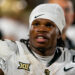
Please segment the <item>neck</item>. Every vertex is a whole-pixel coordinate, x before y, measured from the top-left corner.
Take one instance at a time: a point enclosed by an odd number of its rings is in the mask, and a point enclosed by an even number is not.
[[[56,47],[48,48],[49,49],[45,48],[47,49],[43,48],[37,48],[30,46],[30,49],[34,51],[36,53],[42,56],[51,56],[55,53],[55,49],[54,48]]]

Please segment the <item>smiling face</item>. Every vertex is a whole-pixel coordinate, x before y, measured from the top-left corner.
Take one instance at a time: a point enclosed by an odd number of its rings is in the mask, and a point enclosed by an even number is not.
[[[48,50],[46,49],[50,49],[54,48],[55,49],[57,43],[58,33],[59,33],[58,30],[57,26],[51,21],[47,19],[37,18],[39,19],[34,20],[32,23],[30,31],[30,45],[35,48],[37,49],[38,48],[42,48]]]

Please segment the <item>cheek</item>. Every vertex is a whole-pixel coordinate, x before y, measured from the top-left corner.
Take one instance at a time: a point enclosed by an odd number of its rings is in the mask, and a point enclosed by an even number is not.
[[[31,29],[30,31],[30,36],[29,34],[30,39],[31,39],[33,35],[33,31]]]
[[[51,42],[56,41],[57,41],[57,32],[55,30],[49,33],[51,34],[47,36],[49,36],[50,37],[50,41],[53,41]]]
[[[57,34],[55,33],[52,38],[52,39],[55,43],[56,45],[57,39]]]
[[[30,31],[30,33],[35,33],[37,30],[38,29],[33,26],[31,26]]]
[[[34,31],[34,29],[32,25],[30,28],[30,35],[33,35]]]
[[[56,29],[54,28],[51,32],[50,30],[48,36],[50,37],[54,37],[56,34]]]
[[[34,40],[35,34],[35,30],[31,29],[30,31],[30,35],[29,36],[31,40]]]

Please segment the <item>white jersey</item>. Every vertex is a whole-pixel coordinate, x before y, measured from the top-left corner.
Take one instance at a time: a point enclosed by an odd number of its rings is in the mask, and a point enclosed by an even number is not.
[[[0,67],[4,72],[5,75],[75,75],[75,63],[72,62],[70,56],[71,58],[71,55],[67,49],[62,50],[64,49],[62,48],[57,48],[57,49],[53,58],[52,59],[52,60],[47,63],[42,62],[35,56],[33,52],[29,50],[30,49],[26,46],[27,45],[20,42],[16,41],[16,43],[14,43],[8,40],[9,41],[0,41]]]

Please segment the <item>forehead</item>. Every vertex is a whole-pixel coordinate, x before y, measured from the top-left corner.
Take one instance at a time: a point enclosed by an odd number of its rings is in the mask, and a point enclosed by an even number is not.
[[[33,20],[32,25],[36,24],[37,23],[46,25],[44,24],[50,24],[54,26],[55,27],[60,31],[56,24],[52,21],[48,19],[40,18],[36,18],[38,19]]]
[[[44,23],[48,23],[52,24],[56,26],[56,24],[52,21],[48,19],[40,18],[38,18],[32,21],[34,22],[31,23],[37,22]]]

